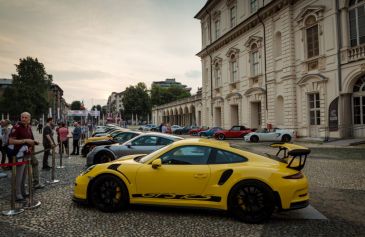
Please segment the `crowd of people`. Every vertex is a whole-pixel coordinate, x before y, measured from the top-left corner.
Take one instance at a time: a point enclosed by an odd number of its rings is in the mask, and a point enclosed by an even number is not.
[[[40,183],[38,162],[37,157],[33,155],[36,145],[39,145],[39,142],[35,140],[31,126],[31,115],[27,112],[23,112],[20,117],[20,121],[13,125],[9,120],[0,120],[0,154],[1,158],[0,173],[0,179],[8,176],[4,171],[9,170],[13,166],[14,162],[19,162],[16,166],[16,185],[15,189],[16,197],[16,201],[20,202],[24,201],[29,194],[26,188],[25,183],[27,176],[26,162],[29,162],[32,167],[33,175],[32,180],[34,189],[39,189],[44,188],[44,184]],[[80,146],[79,145],[80,141],[85,135],[85,129],[82,129],[78,122],[74,122],[74,128],[70,135],[70,133],[65,123],[61,122],[57,126],[52,118],[48,118],[45,125],[38,124],[37,130],[42,136],[43,153],[42,166],[42,170],[47,171],[52,168],[49,164],[48,160],[52,149],[58,146],[59,148],[59,153],[65,152],[67,155],[79,155]],[[73,151],[69,154],[69,139],[71,136],[73,140]],[[56,134],[57,140],[55,141],[54,137]]]

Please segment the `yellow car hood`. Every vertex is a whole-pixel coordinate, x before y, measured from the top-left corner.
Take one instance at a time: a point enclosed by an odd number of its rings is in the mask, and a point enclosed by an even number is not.
[[[96,141],[107,140],[109,140],[113,138],[110,136],[102,136],[100,137],[91,137],[85,140],[85,144]]]

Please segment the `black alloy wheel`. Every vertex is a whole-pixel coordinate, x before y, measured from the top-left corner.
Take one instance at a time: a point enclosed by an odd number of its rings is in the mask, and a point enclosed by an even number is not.
[[[92,184],[89,194],[91,203],[100,210],[104,212],[115,212],[124,209],[128,206],[129,202],[129,196],[128,191],[125,185],[122,180],[115,176],[107,174],[108,175],[103,175],[96,178],[96,179]]]
[[[287,135],[283,135],[282,140],[281,138],[282,142],[290,142],[291,140],[291,136]]]
[[[114,157],[108,152],[107,152],[104,151],[100,152],[95,155],[94,164],[98,164],[110,162],[110,161],[114,160]]]
[[[223,134],[218,134],[217,136],[218,140],[224,140],[225,139],[225,135]]]
[[[259,140],[258,136],[252,136],[250,139],[251,142],[257,143]]]
[[[265,184],[259,181],[253,180],[249,180],[245,181],[242,181],[235,185],[232,189],[229,195],[228,202],[229,211],[238,219],[241,221],[249,223],[259,223],[269,219],[274,210],[275,206],[273,191]]]
[[[197,136],[198,133],[196,132],[192,132],[192,136]]]

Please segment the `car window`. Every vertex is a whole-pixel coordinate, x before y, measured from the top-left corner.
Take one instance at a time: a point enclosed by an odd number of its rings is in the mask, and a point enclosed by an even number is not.
[[[131,139],[137,135],[133,133],[120,133],[122,134],[117,134],[119,135],[115,137],[116,140],[120,142],[127,141]]]
[[[145,136],[141,137],[133,141],[132,144],[134,146],[153,146],[157,144],[157,142],[158,138],[155,136]]]
[[[172,143],[173,142],[175,141],[168,139],[160,137],[158,141],[158,145],[167,145]]]
[[[208,159],[212,148],[208,147],[200,146],[185,146],[183,147],[179,147],[168,152],[161,157],[162,163],[165,164],[176,164],[181,165],[183,164],[188,165],[192,165],[207,164]]]
[[[232,127],[232,129],[230,130],[235,131],[240,131],[240,127]]]
[[[247,161],[247,158],[241,156],[227,151],[219,150],[217,149],[213,154],[212,158],[211,159],[211,164],[221,164],[238,163]]]

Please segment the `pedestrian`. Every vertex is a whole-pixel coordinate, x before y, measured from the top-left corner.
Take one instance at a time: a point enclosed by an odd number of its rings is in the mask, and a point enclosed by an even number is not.
[[[73,150],[71,154],[72,155],[79,155],[79,141],[81,137],[81,129],[78,123],[76,122],[75,121],[74,126],[75,126],[73,132],[72,130],[73,144]]]
[[[11,131],[9,135],[8,155],[15,156],[17,157],[17,161],[23,160],[25,155],[30,155],[34,150],[34,146],[39,144],[35,140],[30,126],[31,116],[28,112],[23,112],[21,115],[21,121],[14,126]],[[25,189],[25,180],[27,173],[24,165],[20,165],[16,167],[16,201],[23,201],[25,196],[29,195]],[[37,160],[32,155],[32,161],[31,159],[33,170],[33,180],[34,188],[43,188],[44,186],[39,183],[39,179],[38,164]]]
[[[37,127],[39,134],[42,134],[43,126],[42,122],[41,124],[40,122]]]
[[[163,123],[161,129],[162,134],[163,133],[167,133],[167,127],[165,123]]]
[[[159,132],[162,132],[162,128],[164,124],[165,123],[161,123],[158,129]]]
[[[61,148],[61,149],[60,153],[64,151],[67,153],[65,154],[69,154],[68,141],[68,135],[69,131],[64,122],[62,122],[58,131],[60,136]]]
[[[2,157],[1,162],[1,164],[5,164],[6,163],[7,151],[8,142],[10,131],[11,133],[12,126],[10,120],[2,120],[1,123],[1,130],[2,138],[0,143],[2,144],[0,147]],[[3,167],[3,169],[10,169],[10,167]],[[8,157],[8,162],[11,163],[9,158]]]
[[[50,153],[52,148],[56,146],[56,145],[53,138],[53,126],[54,126],[53,122],[53,118],[47,118],[47,122],[44,128],[43,129],[43,145],[44,149],[43,160],[43,165],[42,169],[45,170],[50,170],[51,167],[48,164],[48,157]]]

